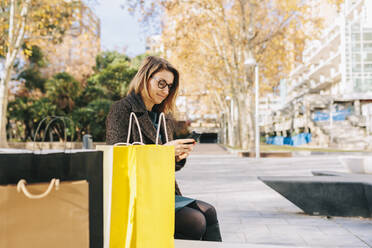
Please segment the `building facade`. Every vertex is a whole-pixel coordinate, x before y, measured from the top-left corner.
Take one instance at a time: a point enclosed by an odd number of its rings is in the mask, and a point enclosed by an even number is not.
[[[146,52],[150,54],[159,54],[164,52],[164,48],[163,47],[161,35],[151,35],[146,38]]]
[[[49,62],[46,68],[41,69],[43,76],[50,77],[59,72],[66,72],[70,74],[79,81],[83,82],[90,75],[94,72],[93,69],[96,63],[96,56],[101,52],[101,44],[100,39],[101,31],[100,20],[88,5],[87,7],[82,0],[78,0],[73,2],[76,6],[74,13],[74,21],[64,35],[61,43],[55,44],[52,43],[47,40],[41,42],[40,44],[46,57]]]
[[[280,107],[271,111],[271,118],[267,118],[262,125],[261,131],[271,137],[289,137],[304,133],[311,133],[312,139],[303,142],[313,146],[358,149],[367,149],[370,145],[372,110],[372,6],[368,0],[346,0],[339,10],[328,8],[320,6],[326,16],[325,21],[326,28],[321,36],[321,39],[311,42],[303,52],[303,62],[294,68],[289,77],[281,81],[280,90]]]

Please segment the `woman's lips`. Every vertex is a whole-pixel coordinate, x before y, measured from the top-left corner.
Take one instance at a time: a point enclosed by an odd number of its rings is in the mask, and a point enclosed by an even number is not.
[[[164,99],[165,97],[166,99],[166,96],[160,95],[158,93],[158,96]]]

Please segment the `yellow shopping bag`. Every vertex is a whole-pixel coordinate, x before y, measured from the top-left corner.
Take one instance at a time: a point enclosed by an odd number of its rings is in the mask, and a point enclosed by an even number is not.
[[[167,247],[171,248],[174,247],[174,228],[175,206],[175,158],[174,147],[166,146],[147,145],[149,146],[136,147],[137,159],[137,193],[136,212],[135,219],[137,224],[136,229],[137,235],[136,236],[136,247]]]
[[[105,166],[106,175],[104,177],[105,191],[105,216],[107,216],[105,223],[106,227],[105,236],[105,247],[116,248],[174,248],[174,242],[175,183],[175,155],[173,146],[149,145],[132,145],[128,146],[107,146],[99,148],[105,152],[104,157],[108,158],[112,155],[112,159],[107,159]],[[112,160],[112,170],[110,168],[110,164]],[[109,174],[111,170],[112,172],[111,178]]]
[[[174,231],[174,204],[175,200],[174,187],[174,148],[170,146],[144,145],[139,146],[119,147],[114,147],[112,193],[111,208],[110,241],[110,247],[152,248],[170,248],[174,247],[173,239]]]

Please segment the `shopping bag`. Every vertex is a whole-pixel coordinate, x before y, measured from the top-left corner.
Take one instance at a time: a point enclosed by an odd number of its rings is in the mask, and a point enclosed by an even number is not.
[[[130,136],[130,128],[128,134],[127,146],[102,146],[96,148],[104,151],[104,185],[105,233],[105,247],[147,248],[149,247],[170,248],[174,248],[174,225],[175,179],[174,175],[175,155],[173,146],[150,145],[128,145]],[[137,126],[140,130],[139,124],[133,112],[130,121],[134,118],[137,122]],[[164,114],[162,114],[160,119],[165,124]],[[159,137],[159,132],[160,124],[159,122],[157,136],[157,142]],[[142,140],[136,143],[141,144]]]
[[[99,151],[75,150],[58,151],[54,150],[33,151],[13,149],[0,149],[0,185],[16,185],[21,179],[25,179],[29,183],[36,183],[49,182],[53,178],[57,178],[61,181],[68,181],[87,180],[89,184],[89,228],[90,248],[101,248],[103,245],[103,153]]]
[[[47,248],[51,247],[56,248],[69,247],[89,248],[89,190],[87,181],[63,182],[59,183],[59,180],[53,179],[48,183],[39,183],[30,185],[26,185],[26,180],[22,179],[15,185],[0,186],[0,247],[12,248],[29,247]]]
[[[112,186],[113,164],[113,145],[97,145],[95,149],[103,152],[103,219],[104,247],[109,247],[110,225],[111,220],[109,217],[111,210],[111,192]]]
[[[149,145],[145,146],[133,147],[135,148],[133,156],[130,156],[131,162],[136,163],[137,181],[136,203],[134,239],[136,244],[135,248],[156,247],[162,248],[165,247],[169,248],[174,247],[174,228],[175,206],[175,155],[173,146],[168,146]]]

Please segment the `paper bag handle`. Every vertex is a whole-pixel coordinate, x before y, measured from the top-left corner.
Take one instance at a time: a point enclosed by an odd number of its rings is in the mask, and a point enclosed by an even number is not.
[[[26,197],[30,198],[31,199],[40,199],[45,197],[50,193],[53,188],[54,184],[56,188],[57,191],[59,187],[60,180],[58,179],[53,178],[50,183],[46,191],[45,192],[38,195],[32,194],[28,191],[26,187],[26,183],[27,183],[25,179],[21,179],[17,184],[17,191],[20,192],[22,191]]]
[[[119,142],[112,145],[115,146],[121,146],[136,145],[145,145],[144,143],[140,142],[134,142],[130,144],[130,143],[123,142]]]
[[[157,129],[156,140],[156,145],[158,145],[160,136],[160,129],[162,121],[163,120],[165,135],[166,139],[166,143],[168,142],[168,138],[166,122],[164,113],[160,113],[158,125]]]
[[[73,122],[71,118],[64,116],[47,116],[41,120],[38,125],[33,138],[33,142],[32,151],[35,151],[36,137],[39,132],[40,129],[42,124],[47,121],[48,118],[52,118],[51,119],[47,124],[44,135],[42,141],[43,142],[45,141],[46,135],[51,124],[56,121],[59,120],[61,120],[63,124],[64,130],[64,151],[66,151],[67,135],[67,129],[65,119],[69,120],[71,125],[71,122],[73,125]],[[71,136],[71,141],[72,141],[74,137],[73,132]],[[73,147],[70,147],[70,151],[72,148]],[[41,147],[40,150],[41,152]]]
[[[128,132],[127,141],[126,143],[129,144],[131,132],[132,122],[132,118],[134,118],[139,132],[140,138],[140,143],[143,144],[143,140],[140,126],[137,118],[134,112],[131,112],[129,122]],[[136,143],[138,143],[137,141]]]

